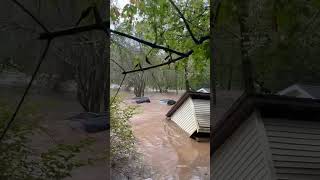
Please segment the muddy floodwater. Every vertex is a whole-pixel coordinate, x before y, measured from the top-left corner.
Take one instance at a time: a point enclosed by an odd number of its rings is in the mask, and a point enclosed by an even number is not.
[[[138,150],[142,153],[146,164],[151,166],[157,173],[151,179],[156,180],[204,180],[209,179],[209,167],[210,153],[209,142],[198,142],[188,137],[188,135],[179,128],[174,122],[167,120],[165,115],[172,106],[169,106],[164,104],[160,104],[160,100],[168,98],[178,100],[181,95],[171,94],[154,94],[145,95],[150,98],[151,103],[144,103],[139,105],[141,110],[141,113],[135,115],[131,120],[134,134],[138,141],[137,146]],[[126,101],[130,104],[134,104],[132,101],[132,95],[129,95]]]

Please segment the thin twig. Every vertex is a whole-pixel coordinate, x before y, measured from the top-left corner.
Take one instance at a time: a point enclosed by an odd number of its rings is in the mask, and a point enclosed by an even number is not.
[[[46,56],[50,46],[51,42],[51,40],[48,40],[44,50],[40,58],[35,70],[29,83],[26,88],[24,93],[16,109],[9,122],[2,133],[0,137],[0,143],[4,138],[9,129],[14,121],[21,107],[23,102],[24,102],[25,98],[28,93],[37,74],[41,66],[41,65],[45,59]]]
[[[123,78],[120,84],[118,89],[117,89],[116,93],[113,98],[111,102],[111,104],[113,104],[115,100],[115,99],[117,96],[121,88],[126,77],[126,74],[124,74]],[[107,88],[108,88],[108,87],[107,86]]]
[[[307,33],[307,32],[316,20],[318,20],[318,18],[320,15],[320,10],[317,10],[317,11],[311,18],[308,23],[307,23],[302,31],[302,32],[296,34],[296,37],[300,36],[298,35],[303,35]],[[294,34],[293,36],[295,36]]]
[[[90,31],[96,30],[100,30],[102,29],[101,24],[91,24],[91,25],[82,26],[78,27],[74,27],[62,30],[51,32],[49,32],[41,33],[39,37],[40,40],[44,40],[66,36],[77,34]],[[103,22],[102,24],[105,23],[107,23],[108,22]]]
[[[193,50],[190,50],[186,55],[188,56],[181,56],[175,59],[171,60],[167,62],[156,65],[143,68],[138,69],[136,70],[126,71],[121,74],[127,74],[136,72],[143,71],[159,67],[166,65],[168,65],[172,63],[174,63],[182,59],[189,57],[193,52]]]
[[[197,40],[199,39],[196,39],[189,25],[189,24],[184,16],[180,10],[177,6],[173,1],[174,0],[169,0],[172,5],[175,9],[179,15],[179,16],[183,21],[186,27],[186,28],[188,31],[191,37],[196,44],[197,44],[201,43]]]
[[[106,29],[107,23],[106,21],[99,24],[95,24],[84,26],[79,27],[75,27],[58,31],[46,33],[41,33],[39,37],[40,40],[43,40],[55,38],[72,35],[79,33],[88,32],[88,31],[97,30],[102,30],[107,33],[109,34],[108,30]],[[186,56],[186,54],[184,53],[182,53],[172,49],[144,40],[138,38],[118,31],[112,30],[110,30],[111,33],[119,35],[136,41],[156,49],[162,49],[162,50],[176,54],[180,56]],[[205,40],[208,38],[204,39]]]
[[[113,62],[120,68],[125,72],[125,69],[118,63],[113,59],[111,58],[109,59]]]
[[[27,9],[19,2],[16,0],[11,0],[12,2],[18,6],[27,14],[40,26],[41,26],[41,27],[44,31],[48,33],[49,31],[41,21],[37,18]]]
[[[180,56],[186,56],[187,54],[179,52],[175,50],[162,46],[146,41],[135,37],[124,33],[113,30],[110,30],[112,33],[132,39],[136,41],[149,46],[153,48],[159,49],[163,49],[162,50],[176,54]]]

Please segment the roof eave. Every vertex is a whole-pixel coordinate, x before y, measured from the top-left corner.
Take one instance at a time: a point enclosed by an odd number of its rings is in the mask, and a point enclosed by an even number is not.
[[[190,97],[193,99],[203,99],[210,100],[210,95],[209,93],[205,93],[197,92],[188,91],[184,93],[176,103],[168,112],[166,115],[167,117],[171,117],[182,104]]]
[[[320,100],[318,100],[307,98],[301,98],[291,97],[276,95],[251,95],[243,94],[231,107],[223,117],[211,131],[213,136],[211,143],[212,153],[214,153],[225,141],[241,124],[244,121],[249,117],[254,110],[259,110],[262,116],[277,117],[284,117],[292,119],[297,119],[301,118],[311,120],[319,120],[316,118],[320,116]]]

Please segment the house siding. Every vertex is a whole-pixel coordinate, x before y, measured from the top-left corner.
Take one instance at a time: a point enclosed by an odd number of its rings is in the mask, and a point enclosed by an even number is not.
[[[267,149],[262,141],[265,140],[267,143],[267,137],[261,139],[260,127],[258,124],[258,118],[254,113],[251,117],[242,123],[242,124],[226,141],[213,155],[211,162],[211,178],[209,179],[216,180],[263,180],[272,179],[270,173],[269,167],[267,159],[266,154]]]
[[[210,133],[210,100],[194,99],[193,98],[193,102],[195,113],[196,118],[198,122],[198,126],[199,126],[198,132],[203,133]]]
[[[198,125],[196,121],[194,106],[191,98],[188,98],[174,114],[172,115],[171,120],[174,122],[191,136],[193,133],[197,131],[198,127]]]
[[[320,122],[314,122],[278,119],[265,118],[263,119],[270,146],[270,150],[272,155],[272,159],[274,163],[277,179],[284,180],[284,179],[295,180],[319,180],[320,178]]]

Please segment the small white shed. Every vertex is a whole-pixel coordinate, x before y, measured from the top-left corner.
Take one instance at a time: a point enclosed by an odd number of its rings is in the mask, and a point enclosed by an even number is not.
[[[190,92],[186,92],[177,102],[170,110],[166,115],[169,118],[174,122],[181,128],[191,137],[201,137],[210,135],[210,93]]]
[[[277,93],[280,95],[286,96],[290,96],[304,98],[320,99],[320,86],[313,85],[299,84],[294,84],[290,86],[279,92]]]
[[[210,89],[208,88],[201,88],[197,90],[197,92],[206,93],[210,93]]]

